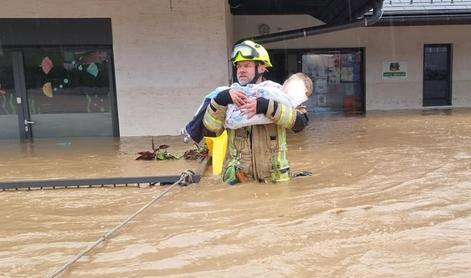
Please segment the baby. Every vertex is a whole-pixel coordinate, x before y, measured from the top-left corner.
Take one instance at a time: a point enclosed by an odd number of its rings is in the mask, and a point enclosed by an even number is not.
[[[301,112],[306,112],[304,104],[313,93],[313,81],[306,74],[302,73],[297,73],[292,75],[284,82],[283,86],[283,90],[287,95],[293,99],[297,109],[304,110]]]
[[[283,85],[270,81],[265,81],[259,84],[249,84],[245,86],[241,86],[237,82],[230,87],[244,92],[248,98],[255,99],[259,97],[263,97],[267,99],[271,99],[298,109],[306,113],[304,104],[312,94],[313,84],[311,79],[306,75],[302,73],[297,73],[292,75],[285,81]],[[231,129],[237,129],[246,126],[273,123],[270,119],[261,114],[258,114],[250,118],[246,117],[236,105],[230,104],[228,107],[226,114],[225,127]]]

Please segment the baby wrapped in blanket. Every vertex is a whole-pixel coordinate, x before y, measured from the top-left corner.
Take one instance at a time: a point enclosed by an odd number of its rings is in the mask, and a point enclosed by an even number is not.
[[[301,110],[305,112],[303,104],[312,94],[313,84],[311,79],[306,75],[302,73],[297,73],[292,75],[285,81],[283,85],[270,81],[265,81],[259,84],[249,84],[245,86],[235,83],[229,87],[219,87],[207,95],[196,112],[192,120],[183,128],[182,133],[186,135],[184,141],[188,142],[189,138],[198,143],[203,139],[203,125],[202,121],[204,113],[211,99],[215,97],[221,91],[231,88],[235,88],[245,93],[250,98],[262,97],[274,100]],[[272,123],[272,121],[263,115],[259,114],[249,118],[241,113],[241,109],[231,103],[228,107],[226,114],[225,127],[231,129],[235,129],[246,126]]]
[[[281,85],[275,82],[267,81],[257,84],[249,84],[245,86],[235,83],[229,87],[244,92],[249,99],[255,99],[259,97],[263,97],[267,99],[271,99],[289,106],[300,109],[304,109],[303,104],[312,94],[312,90],[313,86],[312,81],[308,76],[302,73],[297,73],[292,75]],[[238,107],[233,104],[229,104],[226,114],[225,127],[229,129],[237,129],[246,126],[272,123],[272,121],[263,114],[257,114],[250,118],[246,117]]]

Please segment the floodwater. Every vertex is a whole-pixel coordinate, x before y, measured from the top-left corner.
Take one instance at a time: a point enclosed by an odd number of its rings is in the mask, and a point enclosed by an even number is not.
[[[431,110],[427,111],[369,113],[365,116],[345,117],[334,116],[314,118],[305,132],[291,136],[289,154],[293,171],[309,170],[314,174],[309,177],[300,177],[283,184],[246,184],[229,186],[210,176],[204,177],[201,184],[175,188],[109,239],[94,249],[65,272],[63,277],[386,277],[471,277],[471,110]],[[43,277],[53,272],[168,187],[150,187],[106,188],[17,191],[0,191],[0,277]],[[21,146],[5,143],[1,147],[0,172],[3,180],[37,178],[153,175],[167,172],[180,172],[186,168],[196,168],[196,163],[183,162],[134,161],[135,152],[150,148],[149,138],[127,138],[119,141],[77,141],[65,142],[47,141]],[[176,145],[175,150],[185,150],[174,137],[156,138],[159,142]]]

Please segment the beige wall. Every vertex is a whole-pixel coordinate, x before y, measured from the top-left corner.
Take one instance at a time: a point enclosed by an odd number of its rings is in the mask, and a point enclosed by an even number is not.
[[[177,134],[186,122],[191,119],[203,96],[216,86],[225,85],[228,81],[228,58],[227,54],[228,44],[228,26],[232,26],[232,22],[228,22],[228,14],[227,1],[215,0],[43,0],[24,0],[18,1],[0,0],[0,17],[44,18],[53,17],[63,18],[104,17],[111,18],[112,22],[118,109],[121,136]]]
[[[425,44],[450,43],[453,49],[452,66],[453,77],[452,96],[452,107],[471,107],[471,41],[469,37],[471,30],[471,25],[454,25],[450,26],[423,26],[358,28],[281,42],[266,44],[267,48],[278,49],[289,48],[293,49],[300,48],[338,48],[365,47],[366,75],[366,110],[418,109],[422,108],[423,48]],[[235,39],[258,34],[257,26],[262,22],[278,29],[286,30],[317,25],[316,21],[302,16],[289,18],[276,16],[269,17],[245,16],[235,16]],[[386,81],[381,79],[382,69],[382,62],[392,60],[404,61],[408,63],[408,76],[407,80]]]
[[[121,136],[177,134],[186,122],[191,119],[203,96],[217,86],[227,84],[231,71],[228,54],[233,42],[243,37],[258,35],[258,26],[263,23],[268,24],[273,32],[323,24],[309,15],[287,16],[231,16],[227,1],[215,0],[30,0],[15,1],[0,0],[0,17],[43,18],[53,17],[57,18],[106,17],[112,20],[117,96]],[[453,43],[453,107],[471,107],[471,74],[471,41],[467,35],[471,30],[470,25],[450,26],[400,27],[383,27],[359,28],[265,45],[269,48],[319,48],[364,47],[366,55],[366,110],[413,109],[422,107],[422,79],[423,45],[429,43]],[[408,62],[408,79],[397,81],[381,81],[382,61],[395,60]]]

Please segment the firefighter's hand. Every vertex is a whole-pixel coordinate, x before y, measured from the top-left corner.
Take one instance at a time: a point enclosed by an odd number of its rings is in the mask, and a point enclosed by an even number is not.
[[[230,96],[234,104],[238,107],[240,107],[247,103],[247,98],[245,94],[241,91],[234,89],[231,88],[229,91]]]
[[[257,110],[257,101],[254,99],[250,100],[247,100],[247,102],[239,108],[241,108],[241,114],[247,117],[247,119],[249,119],[253,117],[256,114]]]

